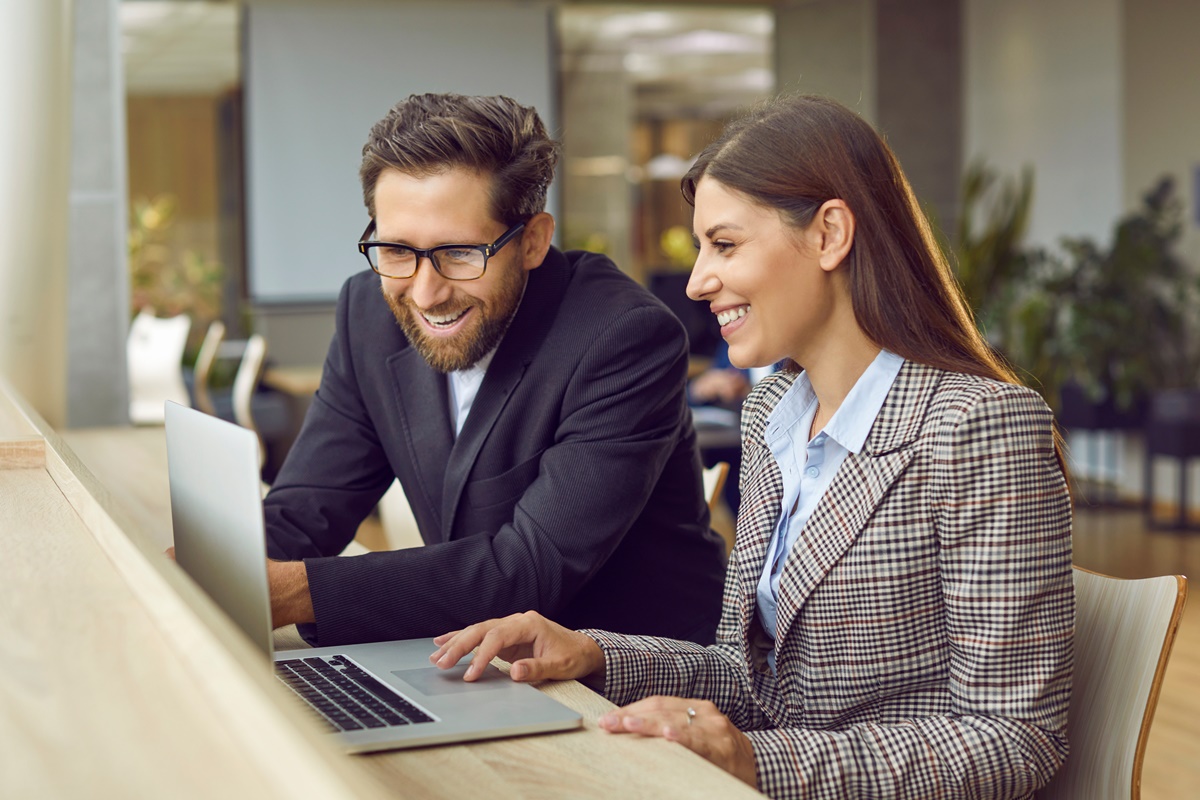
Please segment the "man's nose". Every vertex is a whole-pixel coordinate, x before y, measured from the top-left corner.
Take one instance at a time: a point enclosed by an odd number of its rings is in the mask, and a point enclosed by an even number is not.
[[[432,262],[428,257],[418,258],[415,275],[408,279],[407,295],[418,308],[426,309],[433,308],[449,300],[453,291],[449,281],[444,278],[434,267]]]

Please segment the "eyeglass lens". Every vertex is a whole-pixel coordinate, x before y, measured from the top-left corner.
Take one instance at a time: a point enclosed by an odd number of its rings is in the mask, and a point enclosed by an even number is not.
[[[448,247],[435,249],[431,252],[435,268],[445,277],[451,279],[472,279],[480,277],[484,272],[486,261],[485,255],[481,250],[473,248]],[[403,246],[375,245],[367,249],[371,264],[379,273],[387,277],[406,278],[415,274],[418,263],[417,254],[411,249]]]

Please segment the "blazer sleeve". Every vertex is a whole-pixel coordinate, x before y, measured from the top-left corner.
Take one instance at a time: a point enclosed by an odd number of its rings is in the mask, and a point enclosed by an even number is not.
[[[682,327],[664,308],[646,305],[625,310],[589,346],[576,364],[562,367],[575,370],[564,396],[554,443],[541,454],[537,474],[517,502],[513,518],[498,529],[417,548],[345,558],[306,559],[306,563],[321,645],[434,635],[488,618],[534,609],[554,619],[613,553],[643,510],[677,442],[687,409],[683,396],[687,359]]]
[[[321,382],[299,434],[264,504],[269,557],[287,560],[338,554],[354,537],[358,527],[395,478],[358,387],[351,350],[350,321],[355,318],[353,278],[345,283],[337,301],[335,332],[326,356]]]
[[[1071,571],[1070,504],[1064,477],[1055,453],[1050,412],[1034,393],[1019,387],[988,384],[973,397],[964,397],[939,425],[932,448],[929,493],[940,553],[940,581],[951,653],[949,705],[942,714],[916,716],[889,724],[866,723],[828,730],[768,727],[750,706],[746,667],[730,640],[704,651],[671,643],[598,636],[610,670],[605,679],[616,703],[651,694],[678,694],[712,699],[747,734],[755,751],[759,789],[776,798],[1021,798],[1029,795],[1048,781],[1067,754],[1066,727],[1073,659],[1074,594]]]
[[[742,655],[736,596],[738,567],[736,549],[730,556],[725,585],[723,606],[715,644],[707,646],[659,637],[626,635],[597,630],[583,630],[602,650],[605,660],[604,696],[616,705],[626,705],[651,695],[660,695],[705,699],[713,703],[742,731],[768,726],[770,721],[754,701],[747,664]]]

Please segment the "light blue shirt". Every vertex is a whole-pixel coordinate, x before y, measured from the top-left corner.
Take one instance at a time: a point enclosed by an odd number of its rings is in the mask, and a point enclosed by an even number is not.
[[[817,399],[806,372],[802,372],[767,419],[765,440],[782,473],[783,493],[779,518],[768,547],[764,569],[757,588],[757,602],[759,617],[764,629],[774,638],[777,630],[780,579],[786,559],[819,502],[829,488],[839,468],[850,454],[860,452],[897,374],[905,361],[902,357],[882,350],[857,381],[826,426],[809,441],[808,436],[817,408]],[[771,669],[775,670],[775,652],[773,648],[768,657]]]

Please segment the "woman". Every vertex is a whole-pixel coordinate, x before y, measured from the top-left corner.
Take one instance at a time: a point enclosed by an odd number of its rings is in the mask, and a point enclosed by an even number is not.
[[[436,639],[435,663],[447,668],[478,646],[474,665],[506,657],[516,680],[583,678],[623,707],[600,718],[602,729],[676,740],[774,797],[1026,797],[1047,782],[1067,754],[1065,727],[1071,684],[1073,616],[1069,499],[1050,411],[990,351],[977,330],[894,155],[866,122],[832,100],[791,96],[734,123],[702,153],[682,182],[700,249],[687,291],[716,313],[734,365],[750,367],[789,358],[794,366],[758,383],[742,409],[742,499],[717,644],[704,648],[683,642],[564,629],[532,613],[483,623]]]

